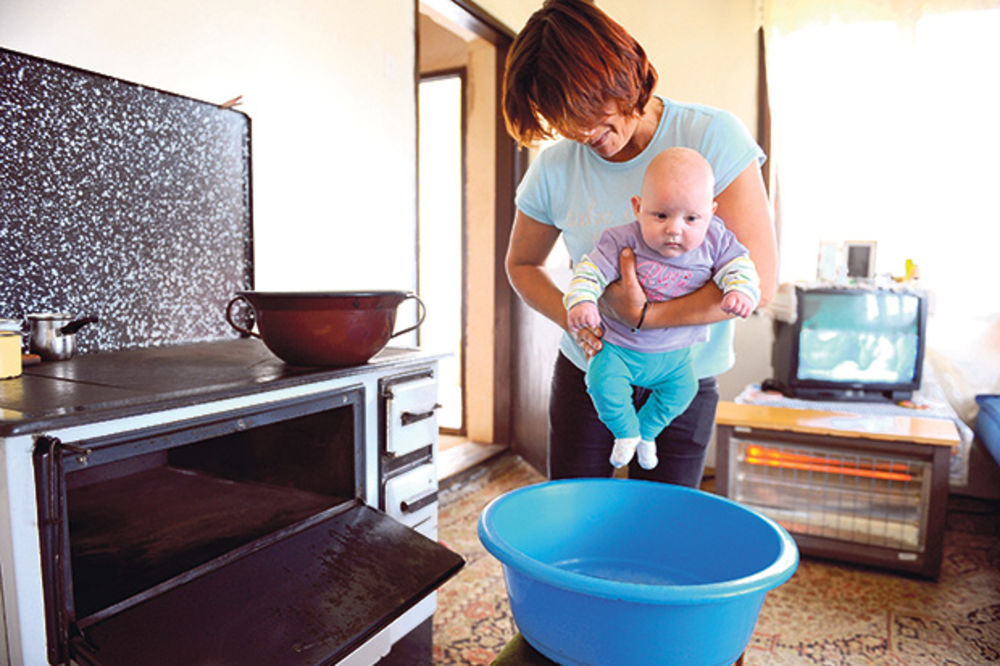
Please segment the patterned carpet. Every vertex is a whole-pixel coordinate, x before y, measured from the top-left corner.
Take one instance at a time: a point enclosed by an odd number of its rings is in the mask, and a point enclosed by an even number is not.
[[[768,594],[744,661],[745,666],[786,665],[970,666],[1000,663],[1000,515],[993,504],[957,501],[950,504],[942,574],[938,583],[871,569],[804,558],[792,580]],[[434,664],[489,664],[518,631],[510,613],[500,564],[482,548],[476,533],[477,516],[490,499],[515,488],[545,480],[533,468],[513,454],[505,454],[442,491],[438,538],[467,559],[467,564],[457,576],[440,588],[434,623]]]

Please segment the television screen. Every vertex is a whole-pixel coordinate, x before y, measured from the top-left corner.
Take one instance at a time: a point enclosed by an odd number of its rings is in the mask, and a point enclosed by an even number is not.
[[[833,293],[812,293],[804,291],[799,292],[801,320],[797,379],[872,384],[906,384],[914,381],[920,344],[919,297],[910,294],[880,291]]]
[[[774,345],[772,353],[773,378],[764,382],[765,388],[776,388],[789,396],[825,400],[905,400],[920,387],[927,308],[920,292],[872,288],[818,288],[796,287],[796,318],[793,322],[776,320]]]

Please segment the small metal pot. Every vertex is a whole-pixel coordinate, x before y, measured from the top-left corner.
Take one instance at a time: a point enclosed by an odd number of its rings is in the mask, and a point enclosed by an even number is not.
[[[39,355],[43,361],[67,360],[72,357],[75,349],[75,333],[86,324],[98,322],[98,317],[90,316],[74,320],[71,315],[64,313],[34,313],[26,315],[29,328],[29,351]]]

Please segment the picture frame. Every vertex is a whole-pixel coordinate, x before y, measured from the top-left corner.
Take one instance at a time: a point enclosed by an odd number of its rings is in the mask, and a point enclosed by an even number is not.
[[[875,275],[877,241],[844,241],[843,260],[845,264],[847,277],[857,279],[872,279]]]

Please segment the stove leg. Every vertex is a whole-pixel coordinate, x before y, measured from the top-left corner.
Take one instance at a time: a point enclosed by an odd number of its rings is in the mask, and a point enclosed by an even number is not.
[[[394,644],[389,654],[378,662],[376,666],[430,666],[433,662],[433,643],[432,638],[433,618],[429,617],[409,633]]]

